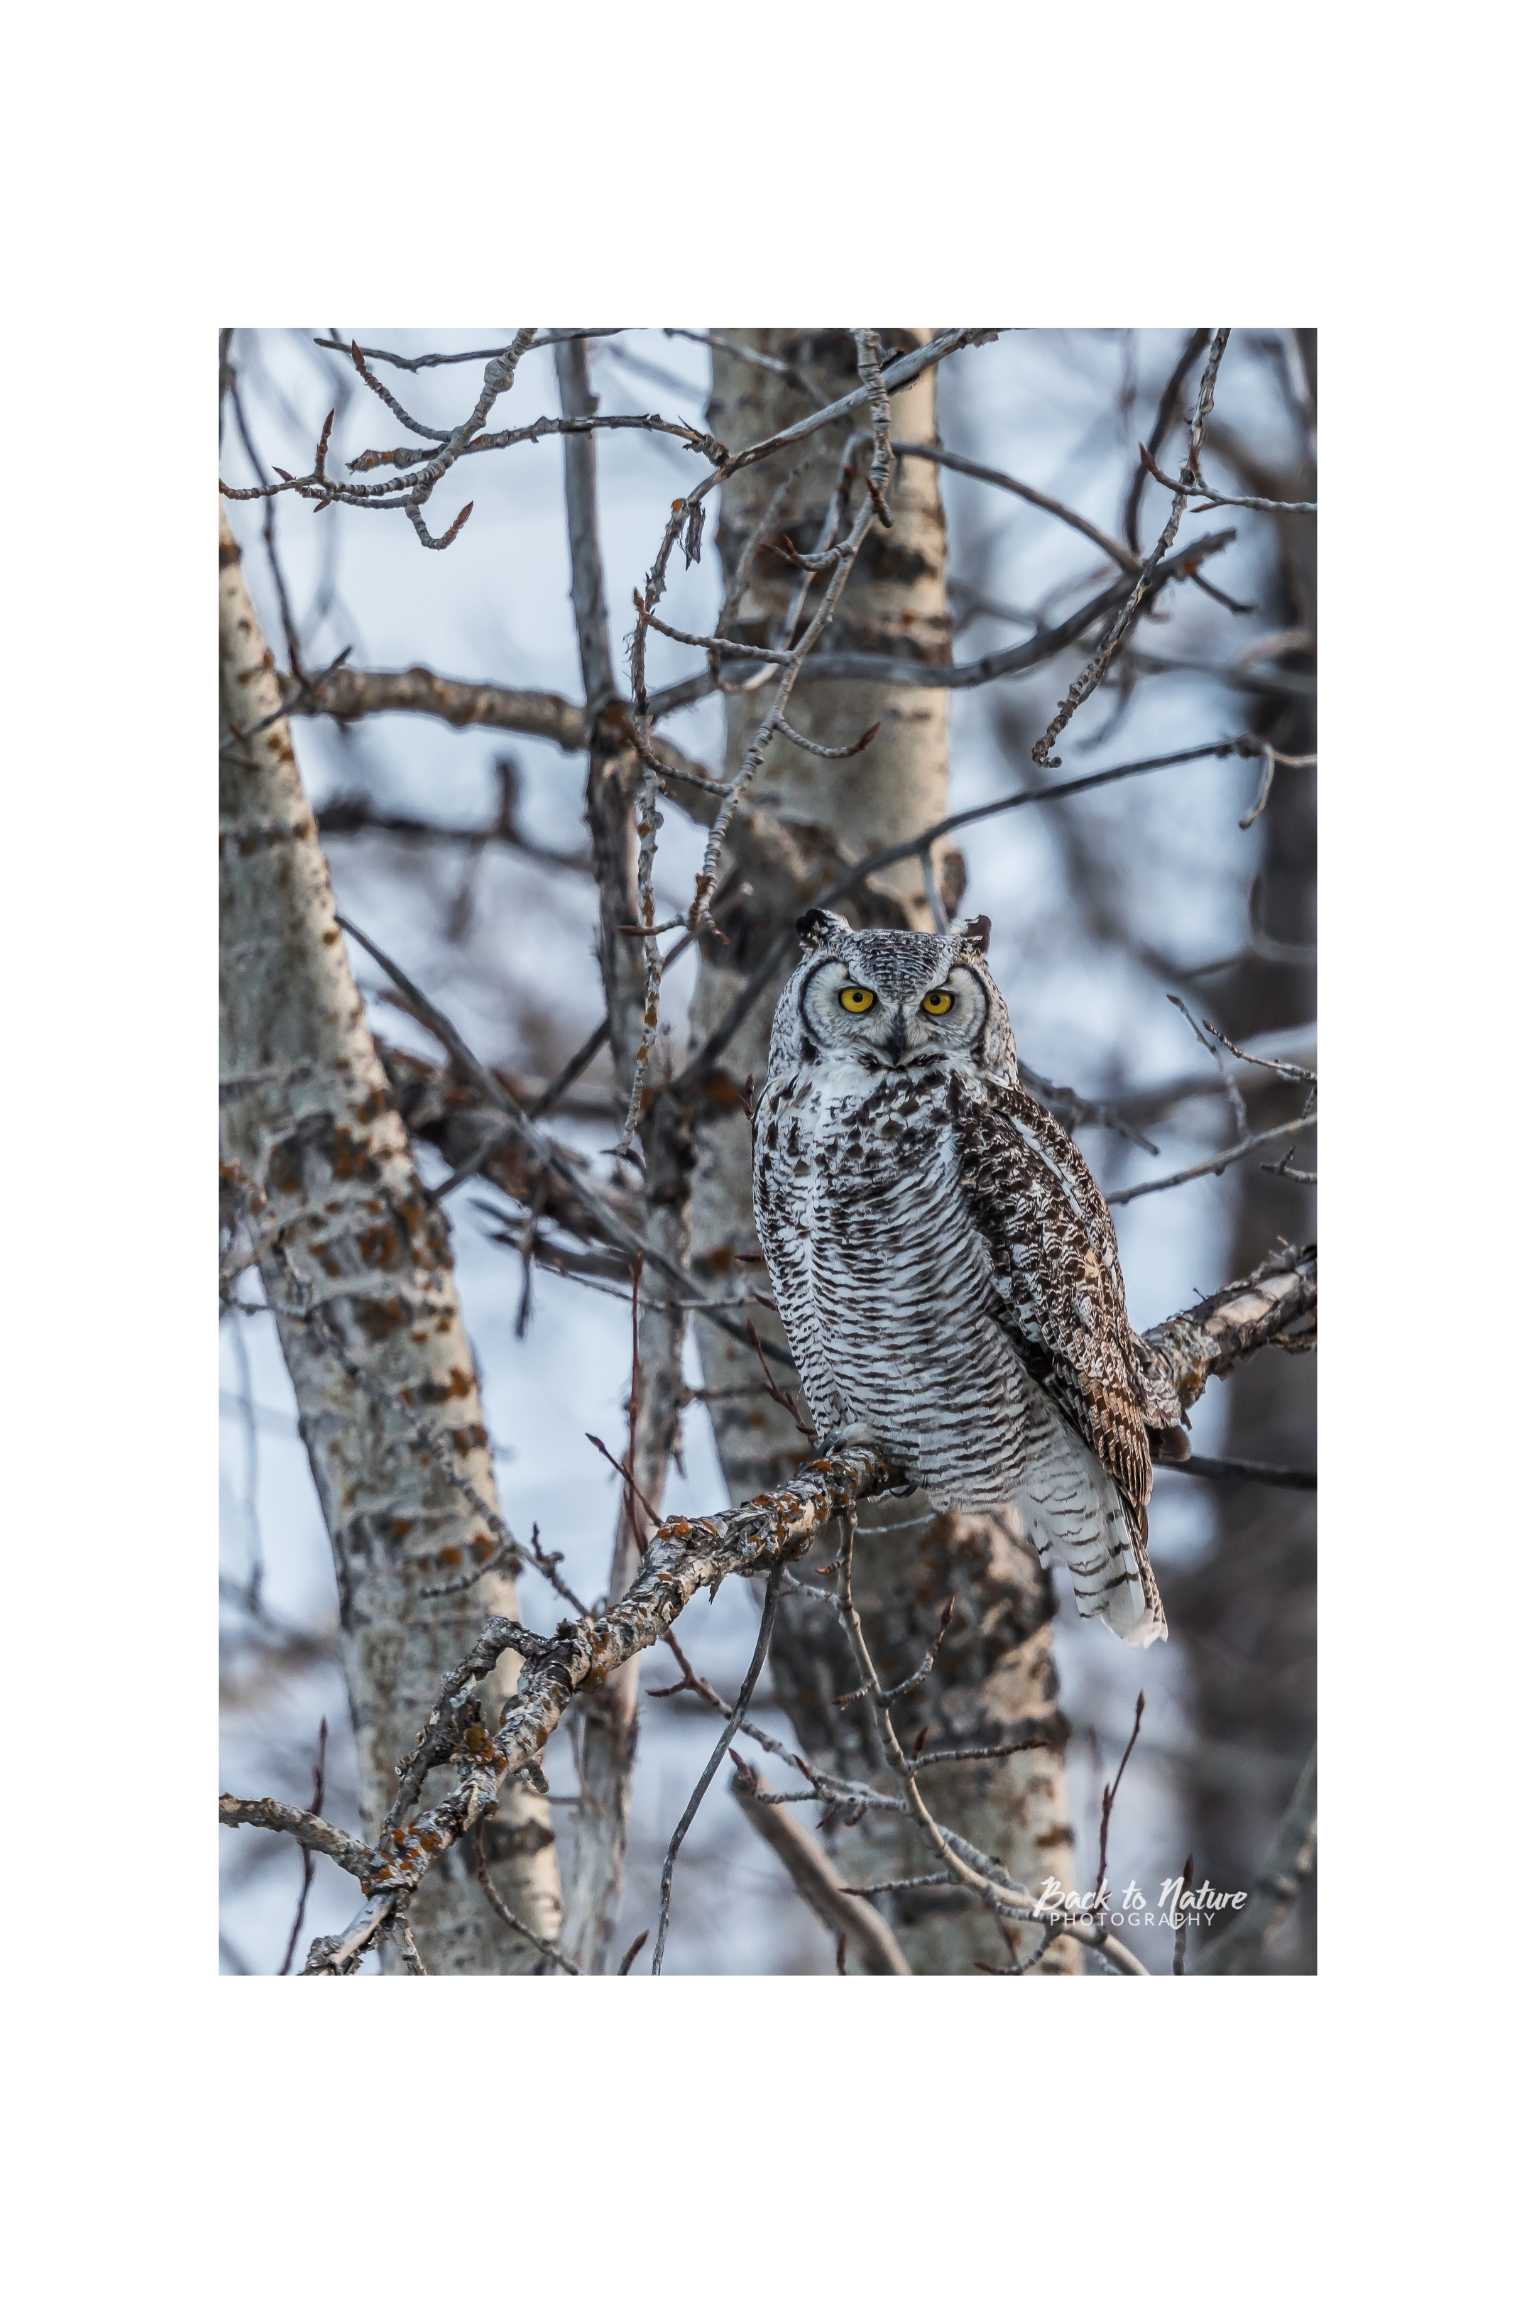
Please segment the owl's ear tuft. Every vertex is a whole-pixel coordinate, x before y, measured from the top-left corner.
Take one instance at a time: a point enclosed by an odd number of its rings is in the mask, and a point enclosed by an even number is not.
[[[852,933],[851,924],[843,917],[825,909],[812,908],[801,915],[795,922],[795,929],[804,949],[813,950],[837,937]]]
[[[969,920],[956,920],[951,925],[949,933],[984,957],[988,953],[992,925],[989,916],[980,914]]]

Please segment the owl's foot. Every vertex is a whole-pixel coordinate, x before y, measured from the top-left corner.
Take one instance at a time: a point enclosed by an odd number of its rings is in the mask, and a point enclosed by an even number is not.
[[[856,1422],[838,1427],[817,1440],[817,1454],[830,1455],[841,1453],[850,1447],[857,1446],[880,1450],[880,1439],[875,1427],[867,1422]]]
[[[1162,1427],[1148,1425],[1147,1432],[1150,1454],[1154,1462],[1167,1462],[1174,1463],[1187,1461],[1192,1453],[1192,1445],[1189,1434],[1180,1426]]]

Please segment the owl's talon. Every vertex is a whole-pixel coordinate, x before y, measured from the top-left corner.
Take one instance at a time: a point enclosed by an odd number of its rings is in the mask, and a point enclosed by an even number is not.
[[[1156,1426],[1148,1424],[1147,1431],[1150,1455],[1154,1462],[1178,1463],[1188,1461],[1192,1452],[1192,1444],[1188,1432],[1179,1426]]]

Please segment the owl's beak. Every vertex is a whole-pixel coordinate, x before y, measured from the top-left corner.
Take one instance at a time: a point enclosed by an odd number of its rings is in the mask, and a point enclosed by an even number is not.
[[[908,1047],[907,1025],[905,1015],[898,1011],[885,1044],[887,1053],[893,1066],[900,1063]]]

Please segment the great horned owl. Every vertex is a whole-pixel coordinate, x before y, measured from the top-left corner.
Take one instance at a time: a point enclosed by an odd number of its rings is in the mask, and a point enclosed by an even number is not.
[[[1078,1149],[1056,1120],[1022,1089],[1008,1010],[985,962],[988,922],[958,923],[948,935],[853,929],[838,914],[813,910],[798,923],[804,955],[777,1003],[767,1075],[754,1114],[755,1223],[806,1397],[822,1434],[868,1437],[939,1505],[990,1506],[1021,1496],[1036,1545],[1065,1560],[1081,1615],[1098,1617],[1136,1648],[1168,1635],[1146,1544],[1152,1456],[1187,1456],[1179,1405],[1163,1365],[1128,1324],[1112,1217]]]

